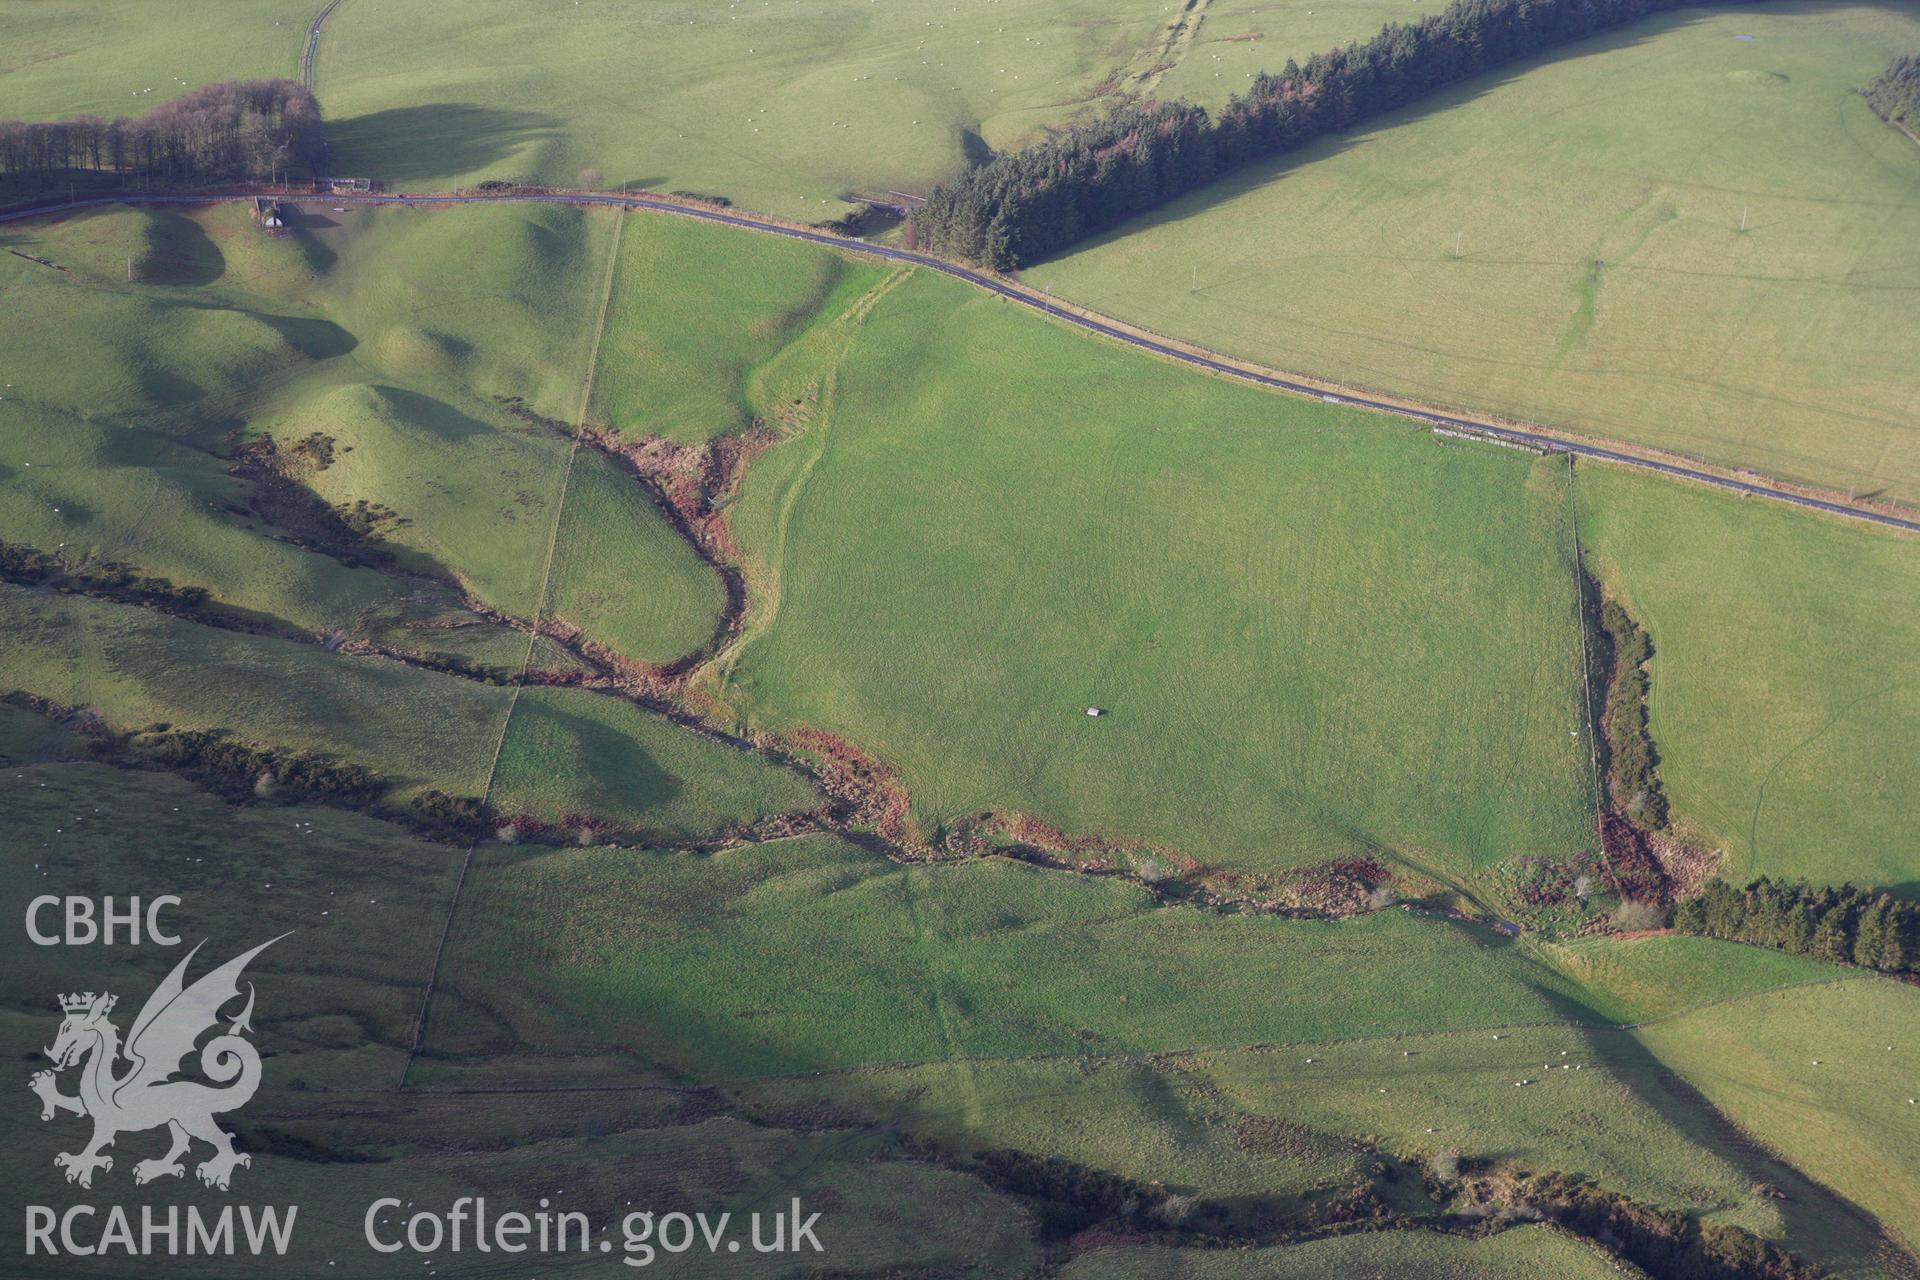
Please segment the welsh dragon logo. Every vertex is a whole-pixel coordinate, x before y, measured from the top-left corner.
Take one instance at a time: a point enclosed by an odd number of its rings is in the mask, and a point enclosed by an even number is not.
[[[64,1111],[93,1119],[93,1137],[82,1150],[53,1157],[70,1182],[90,1188],[95,1170],[111,1171],[113,1160],[103,1152],[122,1133],[167,1127],[172,1145],[162,1157],[138,1161],[132,1169],[136,1185],[185,1174],[182,1158],[197,1139],[215,1150],[195,1171],[205,1185],[227,1190],[235,1167],[250,1165],[250,1156],[235,1151],[232,1136],[215,1123],[214,1116],[241,1108],[254,1096],[261,1078],[259,1053],[247,1039],[255,999],[249,982],[245,1008],[199,1050],[200,1072],[220,1088],[191,1079],[174,1079],[204,1033],[219,1028],[219,1010],[240,995],[238,979],[247,964],[278,937],[233,959],[187,986],[183,977],[199,946],[179,963],[146,1001],[122,1046],[118,1030],[109,1019],[117,997],[89,992],[60,997],[64,1018],[54,1044],[45,1051],[56,1067],[33,1074],[28,1086],[41,1098],[43,1122]],[[78,1094],[59,1093],[56,1072],[80,1068]]]

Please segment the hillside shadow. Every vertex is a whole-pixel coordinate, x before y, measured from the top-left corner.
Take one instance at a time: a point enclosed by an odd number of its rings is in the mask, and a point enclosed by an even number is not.
[[[358,340],[353,334],[334,322],[325,319],[289,316],[265,312],[250,312],[257,320],[276,331],[289,346],[312,359],[323,360],[348,354],[358,346]]]
[[[212,284],[224,275],[226,267],[225,255],[196,220],[170,210],[150,209],[146,211],[145,250],[132,265],[142,283],[194,287]]]
[[[590,794],[582,799],[584,812],[600,812],[608,800],[618,798],[630,804],[637,801],[648,809],[670,802],[684,789],[681,780],[660,767],[636,742],[606,724],[548,703],[541,708],[541,717],[573,743],[577,749],[576,765],[583,765],[585,770],[568,770],[575,776],[583,775]]]
[[[282,202],[280,207],[284,233],[295,245],[309,269],[318,274],[326,274],[337,262],[337,253],[314,233],[338,228],[340,223],[328,214],[314,211],[311,207]]]
[[[328,126],[333,172],[369,177],[392,184],[439,176],[471,173],[508,158],[529,143],[555,138],[565,121],[543,113],[487,107],[472,103],[441,103],[384,110],[333,122]]]
[[[1802,1252],[1808,1239],[1828,1242],[1822,1263],[1833,1263],[1832,1250],[1843,1250],[1851,1261],[1866,1263],[1882,1253],[1889,1240],[1874,1215],[1768,1151],[1735,1124],[1702,1093],[1650,1051],[1631,1030],[1607,1024],[1595,1025],[1594,1011],[1569,995],[1538,984],[1529,985],[1558,1015],[1573,1022],[1589,1050],[1633,1098],[1649,1108],[1687,1140],[1727,1161],[1749,1184],[1776,1187],[1786,1198],[1771,1201],[1785,1227],[1783,1246]],[[1692,1213],[1703,1216],[1729,1205],[1691,1206]]]
[[[349,354],[359,345],[357,337],[339,325],[323,318],[294,316],[226,305],[216,302],[184,298],[169,300],[171,308],[234,313],[248,316],[274,331],[286,345],[301,354],[317,361]]]
[[[390,384],[375,384],[372,389],[389,404],[396,417],[410,426],[417,426],[449,444],[462,444],[478,438],[495,434],[497,428],[486,422],[463,413],[452,405],[430,396]]]

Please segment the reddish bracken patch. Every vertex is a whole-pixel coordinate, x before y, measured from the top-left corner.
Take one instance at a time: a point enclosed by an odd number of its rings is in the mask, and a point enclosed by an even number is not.
[[[1055,855],[1084,855],[1105,853],[1111,848],[1111,843],[1095,836],[1070,837],[1058,828],[1025,814],[993,814],[979,826],[985,834],[1000,836]]]
[[[1705,882],[1718,872],[1723,861],[1723,851],[1687,844],[1663,833],[1653,833],[1647,836],[1648,849],[1661,868],[1671,895],[1675,900],[1693,896]]]
[[[746,430],[697,446],[660,437],[632,437],[591,425],[582,428],[582,437],[591,444],[624,460],[632,472],[650,484],[684,534],[711,562],[738,565],[737,550],[725,526],[721,509],[734,495],[746,467],[757,454],[778,441],[778,434],[761,423]]]
[[[850,809],[847,819],[851,825],[870,827],[892,841],[905,837],[909,796],[893,770],[838,736],[820,729],[798,729],[773,741],[780,749],[815,760],[819,769],[821,785],[830,797]]]
[[[1320,917],[1346,917],[1365,913],[1388,904],[1377,891],[1392,879],[1392,871],[1374,859],[1345,859],[1273,873],[1252,874],[1227,870],[1206,871],[1200,878],[1204,886],[1221,898],[1247,902],[1263,910],[1280,914]]]
[[[1553,906],[1586,896],[1580,881],[1611,883],[1604,860],[1593,851],[1577,851],[1559,858],[1536,855],[1521,856],[1513,861],[1514,892],[1524,904],[1535,907]]]
[[[1656,859],[1648,835],[1615,813],[1608,811],[1601,818],[1602,845],[1613,886],[1622,898],[1642,902],[1664,903],[1671,900],[1671,886],[1660,860]]]

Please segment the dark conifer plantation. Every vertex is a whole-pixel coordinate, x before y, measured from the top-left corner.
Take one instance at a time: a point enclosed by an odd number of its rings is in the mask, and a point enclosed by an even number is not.
[[[1741,890],[1718,880],[1710,881],[1699,895],[1678,905],[1673,923],[1678,931],[1765,946],[1836,963],[1849,963],[1891,974],[1920,972],[1920,906],[1884,892],[1875,893],[1848,885],[1816,888],[1803,881],[1778,882],[1762,877]]]

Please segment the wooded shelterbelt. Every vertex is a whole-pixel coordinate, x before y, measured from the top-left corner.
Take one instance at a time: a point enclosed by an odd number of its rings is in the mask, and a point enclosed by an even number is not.
[[[1368,42],[1312,55],[1303,67],[1290,60],[1281,72],[1260,74],[1245,95],[1235,95],[1216,117],[1188,102],[1140,102],[1019,151],[1003,154],[932,191],[909,221],[909,244],[997,269],[1022,266],[1194,189],[1254,159],[1276,155],[1414,101],[1425,94],[1542,51],[1651,14],[1709,0],[1455,0],[1443,11],[1412,23],[1390,24]]]
[[[1897,57],[1865,90],[1864,94],[1870,106],[1884,119],[1912,130],[1920,129],[1920,53]]]
[[[1669,820],[1668,801],[1657,773],[1658,753],[1651,736],[1648,714],[1649,679],[1647,665],[1653,655],[1650,638],[1618,602],[1603,599],[1598,612],[1600,648],[1610,676],[1603,717],[1603,736],[1611,797],[1618,811],[1644,832],[1664,830]]]
[[[227,181],[270,181],[283,176],[297,163],[312,167],[320,160],[324,139],[320,107],[310,90],[290,79],[268,79],[210,84],[155,106],[140,117],[107,120],[89,113],[58,121],[0,121],[0,174],[47,178],[78,170],[121,174],[186,185]]]
[[[1896,974],[1920,972],[1920,905],[1885,892],[1860,889],[1850,884],[1837,888],[1811,886],[1804,881],[1780,882],[1761,877],[1741,890],[1716,879],[1707,883],[1700,894],[1677,905],[1673,926],[1680,932],[1756,944],[1832,962],[1850,964]]]

